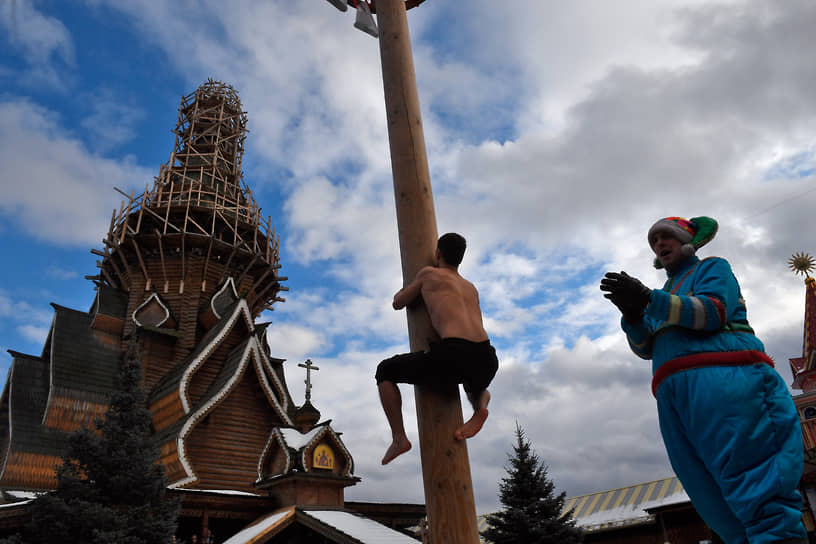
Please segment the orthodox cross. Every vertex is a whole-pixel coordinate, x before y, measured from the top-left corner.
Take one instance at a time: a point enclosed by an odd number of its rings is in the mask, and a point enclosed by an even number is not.
[[[306,392],[305,397],[306,401],[310,401],[311,395],[311,387],[312,389],[310,374],[312,370],[319,371],[319,367],[314,366],[311,360],[307,359],[304,363],[298,364],[299,367],[306,368],[306,372],[307,376],[304,382],[306,385]]]

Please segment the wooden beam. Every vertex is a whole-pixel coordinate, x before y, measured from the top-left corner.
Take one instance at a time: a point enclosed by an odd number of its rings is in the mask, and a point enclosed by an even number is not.
[[[178,294],[183,294],[184,290],[185,281],[186,273],[186,263],[185,240],[185,232],[182,232],[181,237],[181,256],[182,272],[181,277]]]
[[[142,200],[136,226],[136,232],[139,232],[140,230],[142,219],[144,212],[145,207],[146,209],[146,204],[148,193],[148,187],[146,184],[145,189],[143,195]]]
[[[189,214],[189,209],[188,207],[187,218],[186,216],[186,221],[193,224],[201,233],[205,235],[209,235],[209,233],[194,220]],[[185,230],[186,232],[186,227]]]
[[[97,265],[100,269],[101,273],[111,286],[119,290],[119,285],[110,275],[103,266],[104,265],[97,260]]]
[[[250,288],[248,293],[253,293],[258,286],[259,286],[261,282],[267,278],[269,274],[273,272],[274,269],[270,267],[256,280]]]
[[[122,226],[121,234],[119,240],[119,244],[123,243],[126,232],[127,222],[129,216],[128,215],[127,209],[125,206],[125,202],[123,201],[120,207],[120,219],[124,216],[124,222]]]
[[[257,302],[264,302],[264,308],[270,305],[275,301],[273,300],[268,304],[266,304],[267,297],[267,293],[277,285],[279,291],[283,290],[277,281],[273,281],[265,286],[256,294],[250,307],[251,309]],[[273,299],[278,294],[273,295]]]
[[[233,245],[232,250],[225,264],[222,272],[219,278],[218,283],[220,284],[226,277],[229,272],[229,267],[233,258],[237,252],[238,248],[238,245]]]
[[[422,267],[431,264],[437,241],[436,223],[405,4],[404,0],[377,0],[380,48],[401,257],[404,283],[410,282]],[[432,542],[448,544],[479,544],[479,538],[466,442],[454,440],[454,432],[463,422],[458,386],[453,384],[439,391],[432,391],[426,387],[415,386],[415,392],[424,488]],[[406,309],[411,351],[427,350],[429,340],[436,336],[424,305]]]
[[[236,289],[239,287],[244,278],[250,270],[260,256],[257,252],[253,257],[248,265],[246,266],[244,270],[236,281]]]
[[[123,251],[120,246],[117,249],[117,253],[119,257],[122,262],[124,269],[127,275],[128,283],[128,292],[130,289],[129,285],[132,283],[132,274]],[[121,278],[121,273],[120,276]]]
[[[201,290],[202,292],[206,291],[207,279],[207,275],[208,265],[210,261],[211,252],[213,245],[214,239],[211,235],[209,243],[206,257],[204,261],[204,266],[202,276],[202,281]]]
[[[188,195],[186,201],[185,215],[185,219],[182,231],[185,233],[187,232],[187,224],[189,219],[190,207],[190,203],[192,196],[193,183],[190,183],[189,186]],[[199,176],[203,176],[203,167],[199,173]]]
[[[153,216],[160,221],[165,222],[165,233],[167,224],[168,225],[173,228],[177,232],[181,233],[181,229],[173,224],[172,222],[168,222],[167,219],[162,217],[155,212],[149,208],[144,208],[144,210]],[[168,215],[169,213],[169,206],[168,208]]]
[[[163,292],[167,294],[169,287],[169,282],[167,278],[163,249],[162,240],[162,236],[158,229],[154,229],[155,234],[157,238],[158,245],[162,270],[163,282]]]
[[[151,280],[146,269],[144,262],[142,258],[140,249],[136,240],[132,237],[131,241],[136,253],[137,258],[142,271],[146,282],[144,291],[149,291],[151,287]]]
[[[127,291],[131,290],[130,289],[129,284],[130,278],[123,275],[121,270],[116,263],[116,261],[112,256],[104,261],[111,264],[116,275],[122,283],[122,287]]]

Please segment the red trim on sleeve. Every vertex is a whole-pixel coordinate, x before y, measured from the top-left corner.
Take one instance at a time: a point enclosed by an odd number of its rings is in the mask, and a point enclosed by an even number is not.
[[[709,299],[714,305],[718,313],[720,327],[724,326],[726,322],[726,309],[724,304],[718,299],[714,297],[709,296],[705,296],[705,298]]]

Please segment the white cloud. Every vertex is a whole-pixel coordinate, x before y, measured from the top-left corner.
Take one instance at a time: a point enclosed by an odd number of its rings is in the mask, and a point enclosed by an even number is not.
[[[52,265],[45,270],[46,274],[51,278],[64,280],[69,279],[73,279],[79,277],[79,273],[75,270],[69,270],[58,266]]]
[[[615,310],[596,287],[605,269],[626,270],[651,286],[661,286],[665,275],[653,269],[644,234],[655,219],[669,215],[711,215],[720,221],[720,234],[701,254],[727,256],[743,286],[751,319],[787,380],[786,359],[801,350],[802,286],[784,267],[790,253],[809,250],[812,223],[816,66],[805,52],[815,49],[816,8],[809,0],[793,0],[781,5],[761,1],[617,3],[611,8],[588,2],[548,3],[526,0],[506,9],[486,0],[473,0],[465,13],[456,2],[427,2],[409,13],[439,231],[461,231],[471,243],[462,271],[479,286],[487,325],[502,358],[487,427],[468,444],[479,511],[495,508],[497,487],[519,421],[560,487],[573,495],[655,479],[669,474],[649,385],[650,365],[628,353]],[[192,87],[211,75],[237,87],[251,124],[245,164],[249,186],[275,184],[283,199],[284,258],[309,270],[309,277],[276,308],[269,334],[274,355],[287,357],[287,378],[295,398],[302,396],[297,361],[310,356],[321,369],[314,377],[313,402],[344,436],[364,482],[346,493],[352,499],[422,502],[418,448],[384,469],[378,464],[389,437],[372,378],[377,361],[406,348],[404,314],[390,310],[391,296],[401,283],[385,119],[376,42],[351,27],[352,19],[323,2],[242,3],[225,12],[218,2],[202,2],[190,20],[185,3],[152,1],[113,5],[131,17],[144,38],[162,48]],[[14,167],[2,178],[6,200],[0,209],[29,231],[67,242],[97,240],[106,227],[99,186],[143,184],[149,172],[95,157],[55,122],[52,113],[25,100],[0,104],[0,159]],[[406,423],[416,437],[411,388],[404,388]],[[31,178],[31,186],[12,182]]]
[[[111,210],[120,200],[110,187],[117,186],[121,188],[142,187],[151,177],[151,172],[135,164],[131,158],[119,161],[97,157],[66,130],[59,126],[57,114],[25,100],[0,101],[0,139],[4,144],[0,149],[0,161],[5,165],[0,183],[4,196],[0,203],[0,212],[32,237],[59,243],[90,245],[99,245],[101,239],[107,231]]]
[[[314,353],[320,351],[325,342],[320,333],[314,329],[308,327],[283,323],[269,328],[267,334],[267,340],[275,357],[283,358],[291,362],[299,362]]]
[[[24,300],[15,299],[14,296],[0,289],[0,317],[8,321],[19,321],[32,322],[37,325],[49,324],[51,320],[52,314],[50,308],[41,308],[32,306],[30,303]]]
[[[16,0],[5,3],[0,14],[0,28],[4,29],[5,38],[11,46],[21,51],[28,65],[28,70],[21,75],[14,76],[31,86],[45,85],[57,89],[65,76],[62,68],[75,66],[75,52],[73,40],[64,24],[56,18],[47,15],[36,9],[31,0]]]
[[[624,3],[608,9],[587,3],[550,5],[532,1],[503,11],[492,2],[478,1],[451,26],[447,17],[456,6],[429,2],[411,14],[417,71],[440,231],[461,230],[472,243],[462,270],[480,286],[488,326],[504,363],[493,387],[495,399],[487,427],[469,446],[479,506],[491,509],[516,420],[522,424],[559,485],[575,494],[653,479],[669,473],[649,389],[649,363],[631,356],[617,327],[618,315],[596,288],[604,267],[627,270],[654,287],[663,283],[662,273],[653,269],[644,234],[653,220],[665,215],[712,215],[721,221],[721,235],[701,253],[730,256],[751,300],[749,310],[773,347],[783,327],[799,327],[801,316],[784,305],[798,296],[800,286],[781,277],[787,246],[802,250],[811,200],[805,198],[753,217],[777,199],[784,182],[786,195],[804,192],[809,179],[765,181],[770,145],[780,158],[811,149],[816,108],[810,99],[815,70],[802,51],[812,49],[814,9],[806,2],[757,10],[757,2],[733,2],[723,8],[698,2]],[[231,11],[222,25],[227,39],[212,43],[180,18],[158,16],[174,9],[169,3],[127,6],[192,79],[200,72],[224,74],[239,89],[253,127],[247,150],[286,170],[287,255],[327,281],[324,287],[289,294],[279,319],[295,332],[293,350],[302,358],[312,349],[326,354],[317,380],[331,379],[329,391],[315,382],[315,403],[345,434],[365,481],[348,496],[382,500],[422,500],[416,451],[384,470],[377,466],[388,437],[373,385],[373,366],[390,352],[359,349],[379,338],[395,344],[404,338],[404,318],[387,307],[399,276],[381,89],[375,43],[352,30],[330,6],[307,5]],[[258,31],[259,22],[276,19],[275,32]],[[247,62],[224,64],[237,54]],[[409,393],[404,411],[411,414]]]
[[[31,325],[22,325],[16,328],[17,330],[22,336],[30,341],[40,343],[44,343],[47,337],[49,331],[49,327],[38,327]]]
[[[95,148],[103,152],[117,147],[133,138],[135,134],[135,125],[145,117],[145,113],[141,109],[128,105],[126,100],[119,96],[115,96],[110,89],[99,89],[85,98],[85,102],[91,105],[91,112],[82,120],[80,124],[84,132],[88,134]]]

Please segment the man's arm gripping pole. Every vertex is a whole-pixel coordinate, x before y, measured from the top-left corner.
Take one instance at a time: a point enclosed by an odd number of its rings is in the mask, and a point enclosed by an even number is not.
[[[376,0],[381,57],[403,276],[406,283],[412,280],[422,267],[431,264],[437,241],[437,233],[428,165],[404,0]],[[458,387],[454,384],[441,390],[432,390],[426,387],[415,387],[421,458],[426,504],[432,541],[441,544],[477,544],[479,540],[468,455],[465,441],[456,441],[453,434],[463,423]],[[435,337],[425,305],[407,308],[410,347],[412,351],[428,349],[429,340]]]

